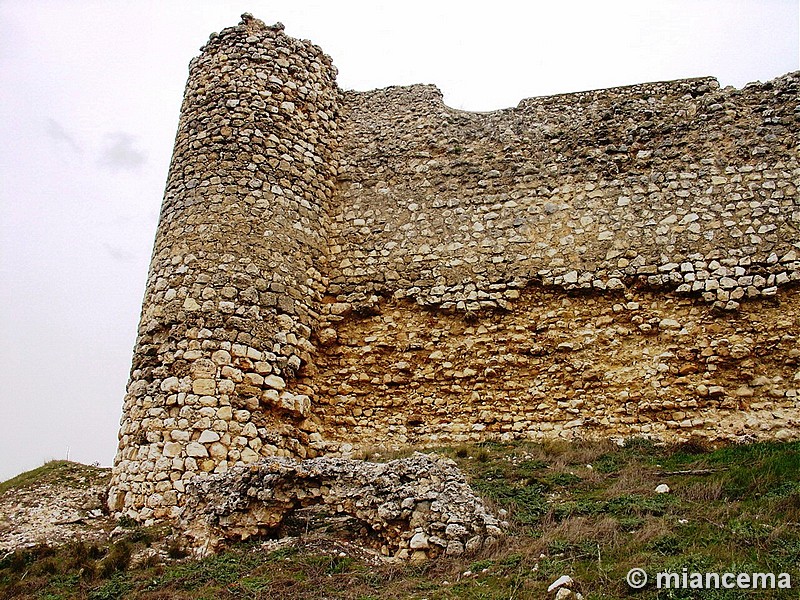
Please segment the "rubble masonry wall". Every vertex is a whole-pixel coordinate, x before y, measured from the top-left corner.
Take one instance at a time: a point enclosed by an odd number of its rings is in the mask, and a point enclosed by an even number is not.
[[[448,108],[434,86],[393,87],[369,92],[342,92],[335,83],[336,69],[321,49],[246,15],[238,26],[214,35],[192,62],[153,254],[121,426],[110,499],[112,508],[140,519],[179,516],[187,480],[276,455],[304,458],[371,447],[425,446],[488,439],[649,435],[671,440],[697,434],[718,440],[798,435],[800,238],[798,73],[735,91],[703,78],[523,100],[515,109],[473,114]]]

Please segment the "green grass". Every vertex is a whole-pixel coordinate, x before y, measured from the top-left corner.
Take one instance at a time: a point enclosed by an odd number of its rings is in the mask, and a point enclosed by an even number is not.
[[[85,487],[89,479],[96,472],[95,468],[90,469],[79,463],[62,460],[54,460],[46,463],[40,467],[23,473],[5,481],[0,482],[0,494],[16,489],[23,489],[35,483],[58,482],[64,484]]]
[[[588,599],[759,598],[798,598],[797,591],[776,590],[745,593],[738,590],[656,590],[651,586],[635,593],[625,582],[625,574],[633,567],[643,568],[653,577],[658,571],[789,572],[795,588],[800,586],[800,443],[765,443],[714,448],[695,442],[673,447],[658,446],[644,439],[631,439],[622,448],[608,443],[489,443],[438,450],[457,461],[479,493],[511,522],[510,534],[500,547],[477,556],[438,560],[421,565],[375,564],[314,546],[265,551],[259,541],[233,545],[222,553],[199,560],[183,559],[181,546],[170,540],[161,545],[169,557],[131,568],[131,557],[149,545],[157,545],[165,531],[130,527],[124,539],[102,546],[74,544],[59,548],[40,547],[14,553],[0,560],[0,598],[74,599],[108,599],[271,598],[302,599],[332,598],[354,600],[425,598],[430,600],[547,598],[546,586],[565,573],[576,581],[574,588]],[[655,494],[655,486],[668,483],[671,493]],[[31,484],[36,478],[27,473],[15,486]],[[49,464],[38,475],[47,476],[60,466]]]

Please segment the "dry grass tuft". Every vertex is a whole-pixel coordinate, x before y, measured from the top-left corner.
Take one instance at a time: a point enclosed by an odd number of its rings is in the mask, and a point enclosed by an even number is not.
[[[633,539],[637,545],[644,545],[649,544],[656,540],[664,537],[672,532],[672,526],[663,518],[649,518],[644,522],[643,526],[632,534]]]
[[[556,524],[548,514],[549,519],[543,525],[543,534],[531,548],[533,554],[546,553],[549,547],[555,542],[565,542],[569,544],[579,545],[588,542],[606,547],[616,547],[624,533],[616,519],[606,516],[591,517],[583,516],[570,517]]]
[[[719,500],[722,496],[724,487],[723,481],[717,479],[712,480],[697,481],[676,490],[676,494],[681,498],[693,502],[711,502]]]
[[[610,441],[594,441],[576,440],[572,441],[560,440],[547,440],[525,449],[534,460],[540,460],[549,463],[554,470],[562,470],[575,465],[586,465],[595,463],[600,457],[612,451],[620,449]]]
[[[639,465],[634,464],[630,464],[621,469],[614,474],[615,480],[604,490],[604,497],[609,498],[630,494],[638,494],[647,495],[652,494],[656,486],[664,481],[658,476]]]

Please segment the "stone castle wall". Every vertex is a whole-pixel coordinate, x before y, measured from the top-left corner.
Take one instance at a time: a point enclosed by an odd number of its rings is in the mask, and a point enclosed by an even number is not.
[[[445,107],[437,88],[422,86],[346,94],[343,114],[344,136],[335,211],[330,294],[358,297],[366,292],[412,298],[423,304],[471,310],[507,306],[506,290],[535,283],[572,289],[621,289],[639,278],[649,286],[675,288],[723,303],[772,294],[776,285],[800,277],[797,248],[800,208],[797,203],[798,77],[794,75],[740,90],[721,90],[714,79],[687,80],[524,100],[517,108],[485,114],[466,113]]]
[[[249,17],[238,26],[212,36],[200,56],[192,61],[158,228],[120,432],[120,447],[115,464],[111,503],[117,509],[134,507],[143,518],[173,514],[187,479],[198,473],[226,471],[228,464],[253,462],[261,455],[304,455],[309,436],[299,426],[310,410],[310,399],[294,378],[315,351],[310,340],[326,283],[328,211],[335,184],[340,95],[331,61],[317,46],[285,36],[282,26],[269,27]]]
[[[418,86],[345,94],[343,149],[334,208],[328,315],[332,328],[321,337],[326,341],[307,380],[315,391],[315,412],[329,439],[360,448],[366,439],[376,446],[426,445],[511,437],[649,435],[672,440],[697,435],[717,439],[795,436],[797,431],[799,303],[794,287],[800,279],[800,217],[798,147],[798,73],[740,90],[722,89],[710,78],[651,84],[525,100],[516,108],[479,115],[446,108],[436,87]]]
[[[696,79],[524,100],[514,109],[478,114],[449,109],[433,86],[394,87],[370,92],[340,92],[335,69],[320,49],[247,16],[240,25],[213,37],[192,64],[151,267],[123,417],[112,491],[112,507],[142,519],[179,514],[186,479],[271,455],[311,456],[372,446],[397,447],[508,437],[652,435],[667,439],[698,435],[724,439],[796,436],[800,321],[800,217],[798,148],[798,73],[740,90],[720,89],[714,79]]]

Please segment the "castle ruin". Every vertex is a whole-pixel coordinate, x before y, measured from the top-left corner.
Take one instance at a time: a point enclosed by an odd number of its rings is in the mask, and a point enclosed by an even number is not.
[[[357,92],[339,90],[334,65],[320,48],[244,14],[242,23],[212,36],[198,58],[192,59],[149,274],[123,415],[110,497],[111,509],[141,519],[179,517],[188,481],[273,456],[308,458],[372,448],[420,447],[488,440],[646,436],[674,442],[696,435],[710,440],[785,439],[800,434],[800,294],[800,164],[800,72],[736,90],[702,78],[527,99],[514,108],[474,114],[445,107],[439,89],[424,85]]]

